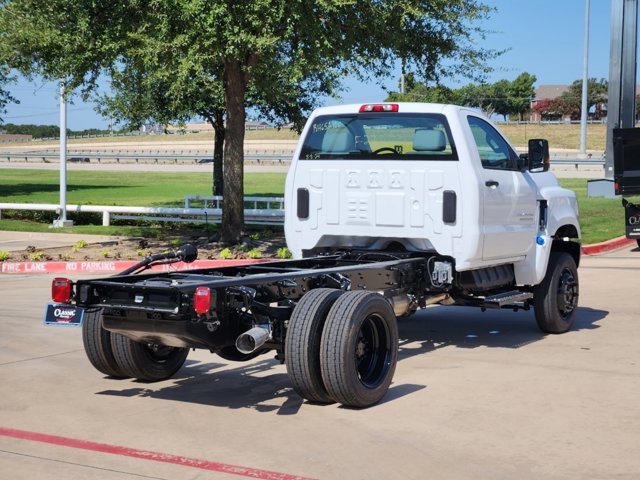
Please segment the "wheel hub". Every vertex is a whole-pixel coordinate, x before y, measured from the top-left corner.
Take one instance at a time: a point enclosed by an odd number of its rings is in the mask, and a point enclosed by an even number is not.
[[[565,317],[571,314],[576,307],[578,300],[578,292],[577,283],[574,276],[570,270],[566,269],[560,275],[557,293],[557,303],[558,309],[562,316]]]
[[[376,315],[372,315],[364,321],[358,334],[355,346],[354,357],[359,378],[362,383],[370,387],[375,386],[383,377],[387,367],[387,358],[389,354],[388,343],[388,334],[381,319]]]

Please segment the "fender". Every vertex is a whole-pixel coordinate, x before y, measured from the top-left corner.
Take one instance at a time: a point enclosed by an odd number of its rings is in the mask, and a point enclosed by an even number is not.
[[[549,236],[553,237],[560,235],[564,237],[579,238],[580,234],[579,216],[577,200],[574,192],[557,186],[542,187],[540,191],[543,198],[547,200],[548,206],[546,232]]]

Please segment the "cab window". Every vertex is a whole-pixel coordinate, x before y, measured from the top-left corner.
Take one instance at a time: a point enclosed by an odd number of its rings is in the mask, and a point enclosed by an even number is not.
[[[490,169],[513,170],[517,169],[517,155],[497,130],[492,125],[480,118],[472,116],[468,116],[468,122],[477,147],[483,168]]]
[[[301,149],[300,160],[350,159],[361,160],[435,160],[456,161],[458,157],[449,126],[445,117],[440,114],[417,113],[413,114],[393,113],[360,113],[316,117],[308,130]]]

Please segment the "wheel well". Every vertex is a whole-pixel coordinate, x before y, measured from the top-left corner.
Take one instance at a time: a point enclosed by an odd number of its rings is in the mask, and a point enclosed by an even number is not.
[[[573,258],[577,267],[579,267],[581,252],[581,248],[578,242],[571,241],[567,241],[560,239],[553,239],[552,251],[569,253]]]
[[[576,227],[573,225],[564,225],[557,230],[553,238],[578,238],[579,236]]]
[[[398,241],[392,241],[385,246],[384,250],[390,251],[397,252],[407,251],[406,247],[401,243]]]

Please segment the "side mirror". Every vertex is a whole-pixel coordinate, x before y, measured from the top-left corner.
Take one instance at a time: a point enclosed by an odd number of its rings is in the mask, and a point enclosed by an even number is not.
[[[545,172],[549,170],[550,166],[549,148],[548,141],[544,139],[531,139],[528,143],[528,169],[532,172]]]

